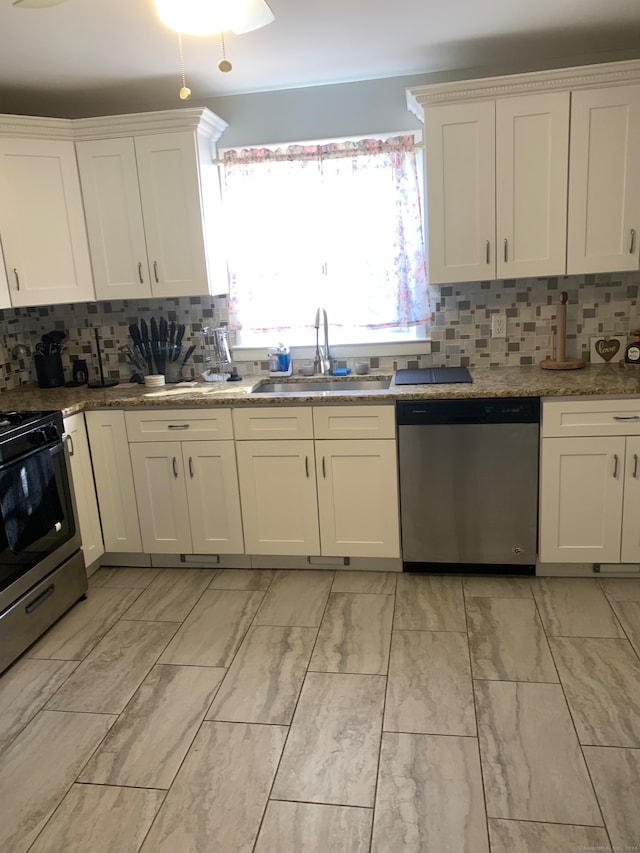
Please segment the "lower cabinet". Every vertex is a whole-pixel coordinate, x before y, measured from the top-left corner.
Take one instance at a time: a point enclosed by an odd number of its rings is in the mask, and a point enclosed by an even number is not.
[[[84,415],[80,413],[64,418],[64,430],[69,439],[69,455],[78,525],[80,532],[85,565],[88,568],[99,560],[104,552],[104,547],[99,513],[92,468],[91,458]]]
[[[109,409],[85,412],[86,421],[101,519],[105,551],[117,553],[139,553],[143,551],[138,518],[138,511],[132,473],[124,410]]]
[[[130,445],[131,460],[139,514],[143,551],[150,553],[238,554],[244,552],[234,446],[234,441],[201,441],[171,442],[165,441],[137,442]]]
[[[614,564],[640,563],[640,436],[623,434],[637,431],[640,420],[640,406],[634,400],[585,402],[548,403],[543,406],[543,434],[541,455],[539,556],[542,563],[582,562]],[[575,435],[562,435],[571,431]]]
[[[371,406],[323,407],[315,408],[234,409],[234,420],[246,553],[321,556],[399,557],[399,535],[396,445],[393,407]],[[332,434],[351,437],[329,439]]]

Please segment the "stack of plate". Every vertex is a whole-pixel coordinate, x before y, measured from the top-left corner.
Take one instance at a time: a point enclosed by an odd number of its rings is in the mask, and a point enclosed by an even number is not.
[[[150,387],[157,387],[165,385],[165,376],[162,374],[152,374],[144,377],[144,382],[145,386]]]

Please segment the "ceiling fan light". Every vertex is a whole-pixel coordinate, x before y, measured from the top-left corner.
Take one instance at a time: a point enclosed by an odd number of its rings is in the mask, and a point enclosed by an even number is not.
[[[161,21],[172,30],[190,35],[206,36],[231,30],[235,32],[246,32],[264,26],[273,19],[273,15],[264,0],[154,0],[157,13]]]

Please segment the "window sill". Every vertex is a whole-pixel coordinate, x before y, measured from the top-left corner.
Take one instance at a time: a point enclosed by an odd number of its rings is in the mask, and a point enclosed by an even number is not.
[[[431,353],[431,342],[429,338],[419,340],[382,342],[375,343],[339,344],[332,345],[330,340],[330,348],[333,358],[394,356],[427,355]],[[267,358],[266,347],[255,347],[236,346],[232,347],[234,362],[263,361]],[[315,344],[306,346],[291,346],[291,355],[292,359],[312,359],[315,354]]]

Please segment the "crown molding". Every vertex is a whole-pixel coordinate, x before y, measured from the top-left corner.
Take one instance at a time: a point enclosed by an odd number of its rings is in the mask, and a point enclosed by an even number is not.
[[[640,82],[640,60],[629,60],[618,62],[580,66],[536,72],[434,84],[406,89],[407,107],[420,120],[424,120],[424,106],[478,100],[495,99],[517,95],[560,90],[575,90],[585,88],[594,88]]]
[[[189,130],[203,133],[213,141],[217,141],[228,126],[225,121],[206,108],[186,108],[182,109],[89,118],[73,120],[73,132],[75,140],[83,140],[113,138],[132,135],[138,136],[142,135]]]
[[[0,118],[0,134],[4,137],[24,137],[54,140],[74,140],[73,121],[68,119],[59,119],[40,117],[3,114]]]

